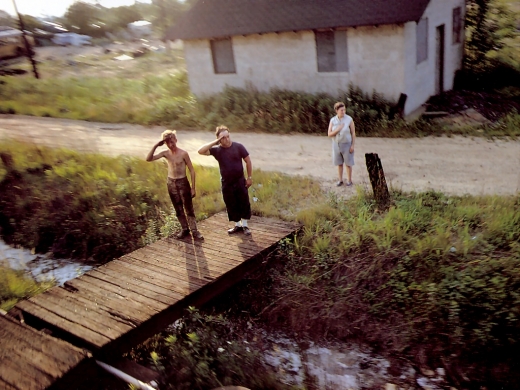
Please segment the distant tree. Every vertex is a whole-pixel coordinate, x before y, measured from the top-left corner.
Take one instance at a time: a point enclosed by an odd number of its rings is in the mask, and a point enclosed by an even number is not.
[[[143,18],[137,7],[133,5],[134,6],[123,6],[112,9],[109,12],[111,13],[115,23],[114,23],[116,27],[122,28],[126,28],[128,24],[138,20],[144,19]]]
[[[508,6],[507,2],[500,0],[468,0],[466,19],[466,49],[464,61],[465,68],[473,71],[480,72],[488,70],[494,67],[496,62],[500,57],[499,52],[507,46],[508,39],[512,39],[519,35],[515,25],[517,16]]]
[[[64,16],[66,26],[70,31],[93,36],[103,36],[105,32],[105,23],[101,21],[103,13],[102,7],[83,2],[84,1],[75,1],[67,10]]]
[[[155,16],[153,22],[156,29],[161,35],[171,26],[176,23],[179,18],[185,11],[189,6],[189,2],[185,1],[177,0],[152,0],[155,10]]]

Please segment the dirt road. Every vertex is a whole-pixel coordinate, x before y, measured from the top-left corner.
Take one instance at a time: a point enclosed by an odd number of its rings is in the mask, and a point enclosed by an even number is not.
[[[406,190],[419,190],[434,189],[450,194],[501,194],[517,194],[520,190],[520,141],[491,141],[479,138],[448,137],[428,138],[400,139],[358,138],[356,145],[356,163],[353,176],[353,183],[368,186],[368,177],[364,160],[364,153],[378,153],[382,161],[388,183],[395,188]],[[144,158],[164,128],[160,127],[149,128],[136,125],[99,123],[36,117],[0,115],[0,138],[20,139],[54,147],[59,146],[85,151],[93,151],[115,156],[125,154]],[[276,135],[232,132],[232,139],[244,144],[250,153],[254,166],[265,171],[277,171],[292,175],[309,175],[322,181],[323,187],[347,196],[356,192],[353,187],[335,187],[336,170],[331,161],[331,140],[324,136],[296,135]],[[212,157],[200,156],[196,152],[199,146],[214,139],[211,131],[187,131],[179,130],[179,146],[187,150],[195,163],[203,165],[216,166],[216,162]]]

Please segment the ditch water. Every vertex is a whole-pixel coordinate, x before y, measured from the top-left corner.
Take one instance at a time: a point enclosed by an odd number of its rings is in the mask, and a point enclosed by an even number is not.
[[[69,280],[77,277],[90,270],[95,267],[76,260],[53,258],[47,255],[33,254],[30,250],[21,248],[15,248],[8,245],[0,238],[0,262],[6,263],[10,268],[18,270],[24,270],[37,281],[42,281],[54,279],[59,286]]]

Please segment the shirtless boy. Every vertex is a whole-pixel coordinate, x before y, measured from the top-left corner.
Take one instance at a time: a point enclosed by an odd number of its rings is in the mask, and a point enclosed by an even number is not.
[[[190,234],[190,229],[193,238],[200,239],[204,238],[197,228],[192,198],[196,196],[195,181],[195,171],[189,156],[187,152],[177,147],[177,139],[175,130],[167,130],[162,133],[162,140],[156,143],[146,157],[146,161],[150,162],[161,158],[165,158],[168,164],[168,174],[167,185],[169,194],[182,229],[176,236],[179,240]],[[156,148],[165,144],[169,149],[154,155]],[[190,171],[191,179],[191,187],[186,175],[186,167]]]

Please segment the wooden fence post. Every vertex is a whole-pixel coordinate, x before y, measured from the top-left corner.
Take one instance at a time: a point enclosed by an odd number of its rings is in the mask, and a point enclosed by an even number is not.
[[[390,199],[390,197],[381,161],[376,153],[366,153],[365,156],[367,169],[375,198],[379,206],[387,207]]]

